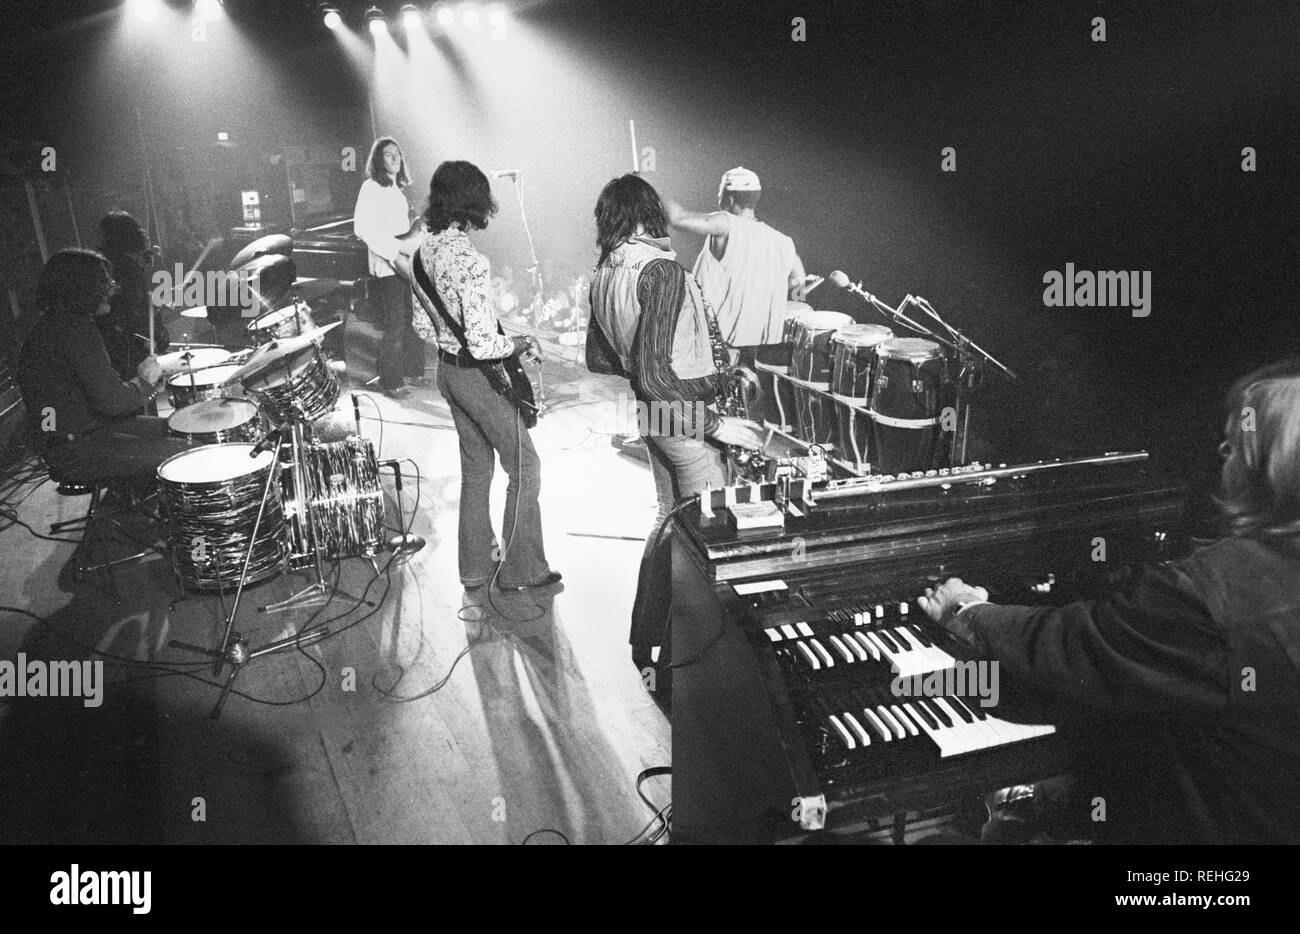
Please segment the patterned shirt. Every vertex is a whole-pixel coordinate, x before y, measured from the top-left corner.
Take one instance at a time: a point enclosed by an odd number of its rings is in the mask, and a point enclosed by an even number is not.
[[[492,298],[490,263],[473,245],[463,230],[454,227],[426,235],[418,249],[425,271],[436,288],[450,316],[462,325],[469,353],[476,359],[482,360],[506,358],[515,352],[513,340],[501,333]],[[447,326],[431,301],[425,301],[417,286],[416,293],[421,299],[420,305],[432,320],[438,347],[447,353],[458,354],[463,351],[460,342]]]

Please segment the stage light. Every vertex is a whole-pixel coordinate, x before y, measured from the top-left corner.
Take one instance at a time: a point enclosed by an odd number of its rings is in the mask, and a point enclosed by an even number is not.
[[[321,4],[320,11],[323,17],[324,25],[331,30],[336,30],[342,26],[342,18],[338,8],[331,4]]]
[[[229,142],[229,133],[225,131],[218,131],[217,136],[218,142]]]
[[[454,24],[455,18],[455,11],[448,5],[443,5],[438,8],[436,14],[436,20],[439,26],[445,28],[449,28]]]
[[[220,0],[196,0],[195,7],[195,14],[198,18],[210,21],[215,21],[221,18],[223,11]]]
[[[383,11],[376,7],[372,7],[367,10],[365,15],[368,23],[369,29],[372,35],[378,36],[388,31],[388,26],[385,20]]]
[[[144,21],[152,21],[156,20],[161,10],[162,5],[161,0],[129,0],[129,5],[132,11],[137,18]]]
[[[506,12],[504,8],[501,4],[495,4],[490,8],[489,19],[489,23],[494,27],[500,27],[506,24]]]
[[[472,28],[477,28],[479,24],[479,17],[478,10],[471,4],[467,3],[462,5],[461,19],[465,26]]]
[[[401,20],[405,29],[409,32],[417,30],[423,25],[423,17],[420,11],[412,4],[405,4],[400,11]]]

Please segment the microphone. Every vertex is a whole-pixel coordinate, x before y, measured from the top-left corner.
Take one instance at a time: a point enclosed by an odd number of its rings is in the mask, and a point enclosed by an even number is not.
[[[250,452],[250,458],[255,458],[261,453],[271,450],[276,444],[280,436],[282,428],[276,428],[267,433],[254,447]]]
[[[361,418],[359,408],[359,401],[356,393],[352,393],[351,398],[354,410],[354,416],[358,438],[361,436]]]
[[[848,288],[850,285],[850,281],[846,274],[840,270],[834,270],[829,275],[829,281],[838,288]]]
[[[490,173],[491,178],[500,178],[505,177],[516,178],[521,174],[519,169],[507,169],[505,170],[497,170]]]

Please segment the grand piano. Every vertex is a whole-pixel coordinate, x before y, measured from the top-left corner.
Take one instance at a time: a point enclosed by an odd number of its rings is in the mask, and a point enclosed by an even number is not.
[[[293,241],[293,252],[299,275],[308,278],[354,281],[364,279],[368,274],[367,247],[353,232],[353,216],[349,213],[328,216],[306,227],[291,229],[290,234]]]

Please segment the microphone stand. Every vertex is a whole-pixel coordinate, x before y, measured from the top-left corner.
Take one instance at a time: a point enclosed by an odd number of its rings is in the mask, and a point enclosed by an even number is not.
[[[924,297],[910,297],[913,302],[943,327],[957,344],[959,368],[956,384],[955,410],[959,413],[958,422],[953,433],[950,455],[952,466],[965,464],[969,434],[971,399],[983,384],[983,368],[985,363],[991,364],[1013,380],[1019,379],[1016,374],[956,328],[948,325]]]
[[[515,184],[522,224],[530,254],[531,264],[528,270],[532,275],[536,291],[530,310],[533,339],[539,352],[535,360],[538,373],[538,385],[537,412],[538,416],[543,414],[546,406],[540,347],[539,318],[545,302],[544,282],[539,260],[536,253],[534,240],[528,222],[524,200],[522,196],[522,182],[521,173],[514,173],[511,177]]]
[[[846,290],[853,292],[872,304],[878,311],[897,323],[915,332],[926,336],[955,352],[959,350],[954,344],[922,325],[910,319],[900,311],[907,302],[906,297],[897,310],[892,308],[872,294],[863,289],[860,282],[855,284],[851,282],[843,286]]]

